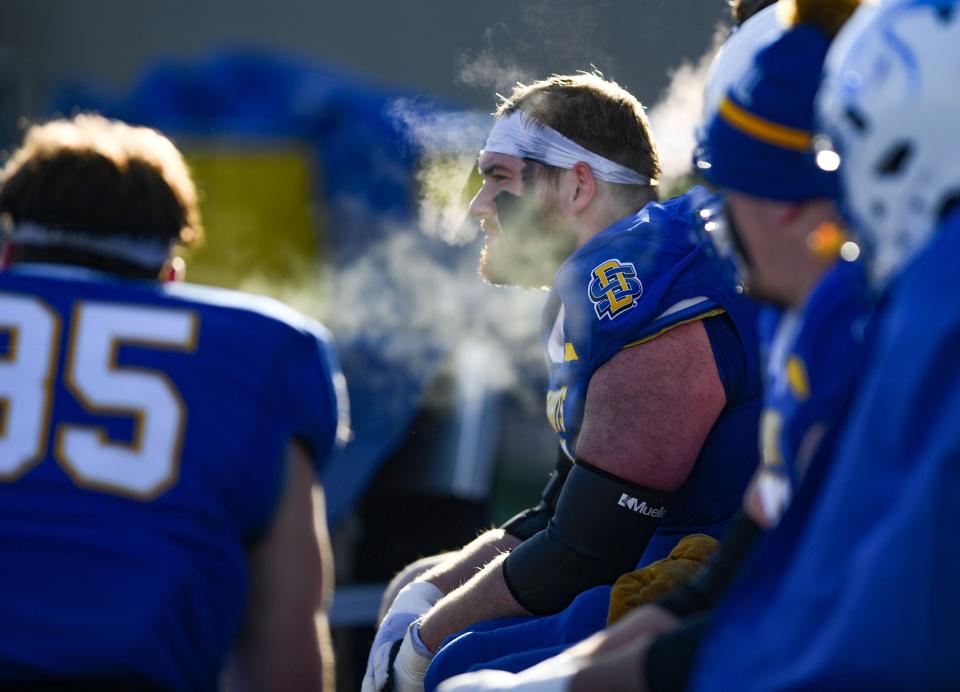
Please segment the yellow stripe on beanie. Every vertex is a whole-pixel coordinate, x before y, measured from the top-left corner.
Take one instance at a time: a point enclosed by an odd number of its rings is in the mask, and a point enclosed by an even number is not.
[[[768,144],[792,150],[802,151],[811,147],[812,135],[810,131],[789,127],[773,122],[749,112],[740,107],[727,96],[720,105],[718,114],[733,127],[756,139]]]

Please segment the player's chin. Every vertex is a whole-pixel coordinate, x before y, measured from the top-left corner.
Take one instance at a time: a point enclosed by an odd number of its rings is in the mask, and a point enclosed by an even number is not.
[[[515,284],[511,279],[509,270],[505,265],[507,264],[488,240],[481,252],[478,268],[479,275],[488,283],[497,286],[510,286]]]
[[[478,271],[480,275],[486,282],[496,286],[507,286],[534,289],[548,288],[552,282],[555,268],[549,268],[542,255],[530,256],[529,252],[524,252],[525,246],[513,244],[508,245],[499,240],[493,242],[489,240],[481,252]]]
[[[500,248],[497,244],[492,246],[488,244],[480,254],[480,261],[479,272],[484,281],[495,286],[510,286],[533,289],[548,289],[553,281],[553,271],[540,266],[543,258],[538,258],[539,261],[527,261],[513,253],[498,252]]]

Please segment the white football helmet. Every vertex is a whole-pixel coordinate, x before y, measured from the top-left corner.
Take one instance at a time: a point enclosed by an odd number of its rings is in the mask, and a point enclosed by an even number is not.
[[[823,140],[824,167],[840,165],[841,206],[862,246],[875,283],[883,287],[928,243],[946,207],[960,199],[960,105],[957,88],[960,71],[960,0],[891,0],[874,11],[861,9],[838,35],[827,57],[824,80],[816,100],[820,129],[830,140]]]

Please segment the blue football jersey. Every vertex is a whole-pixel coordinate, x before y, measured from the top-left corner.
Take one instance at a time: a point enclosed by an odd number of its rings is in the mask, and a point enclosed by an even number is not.
[[[956,213],[892,286],[876,308],[861,381],[831,463],[810,469],[797,495],[761,554],[764,569],[734,590],[723,605],[698,659],[693,690],[904,689],[960,689],[960,639],[956,635],[960,599],[955,580],[960,566],[960,502],[960,425],[960,378],[956,377],[960,348],[960,309],[956,300],[944,299],[960,293],[960,276],[955,265],[960,254],[960,217]]]
[[[319,324],[270,299],[191,285],[122,281],[89,270],[29,264],[0,274],[0,623],[0,682],[62,676],[91,676],[141,680],[172,689],[214,689],[243,617],[248,588],[246,547],[269,528],[285,483],[285,446],[294,437],[309,447],[320,469],[345,421],[342,380],[328,333]]]
[[[698,212],[714,199],[704,188],[696,187],[684,195],[662,203],[652,203],[598,233],[580,248],[559,268],[544,314],[542,338],[546,350],[550,382],[547,398],[547,417],[570,455],[575,456],[588,385],[593,373],[621,350],[639,345],[680,324],[722,316],[731,321],[735,332],[731,358],[715,357],[727,395],[727,405],[706,441],[689,478],[673,496],[664,519],[641,564],[664,557],[680,537],[696,531],[718,535],[740,503],[744,486],[759,462],[756,438],[760,400],[755,304],[738,294],[728,275],[698,231]]]
[[[840,427],[859,380],[873,302],[868,289],[865,269],[862,263],[840,261],[818,282],[802,309],[785,311],[771,307],[762,311],[759,329],[764,366],[763,387],[764,408],[761,420],[762,468],[758,483],[765,515],[774,523],[779,519],[811,465],[833,457]]]

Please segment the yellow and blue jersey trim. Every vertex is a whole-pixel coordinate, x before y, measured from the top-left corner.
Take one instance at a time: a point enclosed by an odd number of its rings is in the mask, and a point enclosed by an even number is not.
[[[711,300],[704,298],[704,300],[688,307],[674,311],[668,311],[653,321],[646,327],[638,338],[626,344],[623,348],[631,348],[648,342],[679,326],[726,313],[724,308]]]

